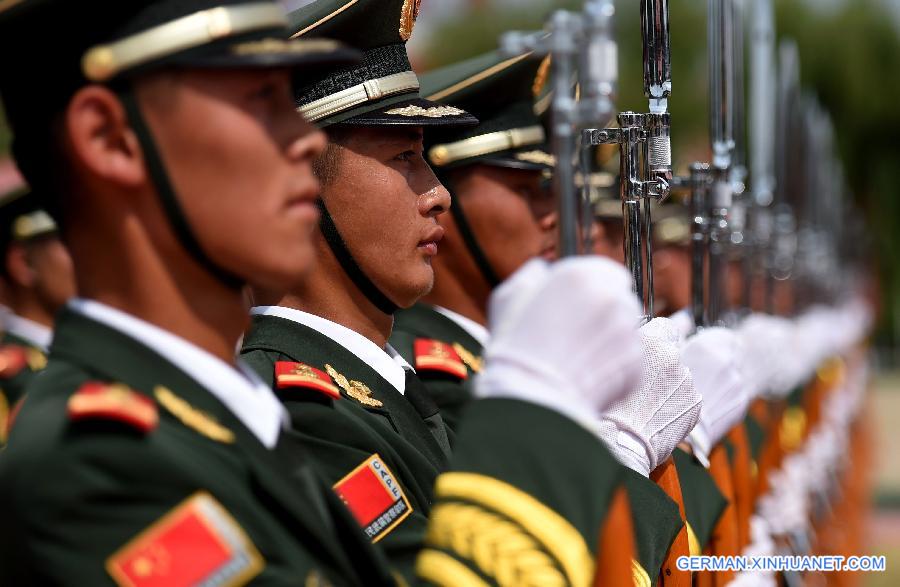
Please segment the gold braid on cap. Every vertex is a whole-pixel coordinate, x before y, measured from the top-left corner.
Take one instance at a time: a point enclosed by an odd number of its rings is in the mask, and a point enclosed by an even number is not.
[[[87,51],[82,60],[82,70],[87,79],[94,82],[107,81],[123,71],[142,65],[146,63],[218,40],[262,29],[286,27],[288,22],[280,6],[272,2],[251,3],[218,7],[197,12],[157,26],[109,44],[96,46]]]
[[[504,130],[477,136],[450,143],[436,145],[429,150],[428,155],[430,162],[438,167],[445,166],[460,160],[508,150],[520,147],[541,144],[545,142],[545,132],[542,126],[536,125],[527,127]]]

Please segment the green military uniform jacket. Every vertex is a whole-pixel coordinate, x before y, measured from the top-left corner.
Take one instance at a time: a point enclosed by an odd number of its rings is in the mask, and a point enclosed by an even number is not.
[[[283,434],[275,451],[267,450],[237,418],[206,389],[142,343],[69,310],[60,317],[47,371],[31,385],[6,450],[0,454],[0,499],[9,506],[0,531],[0,585],[139,585],[152,579],[176,587],[183,584],[336,585],[394,585],[397,577],[306,458],[297,437]],[[497,399],[474,402],[461,427],[451,470],[438,478],[428,531],[417,560],[418,584],[461,585],[480,579],[490,585],[507,584],[511,576],[531,584],[587,585],[592,576],[599,530],[622,469],[608,466],[609,454],[594,436],[553,411],[515,400]]]
[[[327,399],[307,389],[275,389],[288,408],[295,433],[330,483],[337,485],[375,453],[399,481],[412,513],[374,535],[392,563],[409,580],[417,573],[435,583],[450,585],[465,584],[466,578],[478,577],[491,583],[499,570],[479,554],[478,543],[489,547],[493,555],[504,557],[503,535],[514,545],[526,540],[530,546],[520,553],[510,552],[510,565],[527,565],[527,554],[552,543],[584,554],[584,543],[593,553],[600,527],[613,492],[620,483],[622,469],[594,436],[549,411],[512,400],[487,400],[474,403],[461,426],[452,461],[459,470],[438,477],[448,466],[440,435],[443,423],[417,408],[369,366],[337,342],[307,326],[275,316],[254,316],[252,327],[245,338],[241,356],[269,382],[276,384],[275,365],[280,361],[295,362],[343,375],[347,380],[364,383],[381,406],[366,406],[341,387],[339,399]],[[569,525],[568,519],[579,521],[566,531],[571,540],[556,543],[550,529]],[[586,478],[576,484],[556,474],[557,469]],[[417,380],[407,377],[407,396]],[[516,520],[529,526],[526,538]],[[460,546],[465,552],[462,567],[458,561]],[[539,566],[534,572],[557,573]],[[496,526],[504,532],[486,532]]]
[[[399,484],[408,509],[399,515],[388,513],[388,525],[366,529],[385,549],[392,561],[410,574],[423,539],[434,498],[433,489],[437,475],[447,469],[449,456],[447,432],[435,405],[414,405],[408,397],[415,382],[411,376],[407,377],[407,396],[403,395],[370,366],[340,344],[312,328],[281,317],[258,315],[253,317],[252,326],[244,339],[241,356],[276,392],[289,412],[294,433],[306,447],[330,485],[338,484],[374,455],[378,456]],[[279,362],[301,363],[330,375],[332,380],[345,377],[347,385],[341,386],[333,380],[341,395],[335,399],[304,387],[277,388],[274,365]],[[366,386],[370,393],[369,405],[361,403],[350,382],[358,382]]]
[[[691,455],[677,447],[672,454],[681,487],[686,517],[689,527],[689,538],[692,555],[701,555],[712,538],[715,527],[728,505],[728,501],[722,494],[708,470]]]
[[[337,584],[390,584],[392,580],[383,559],[371,547],[347,512],[296,447],[285,446],[284,433],[275,451],[268,450],[221,402],[201,385],[139,341],[70,310],[60,315],[47,369],[32,384],[13,427],[7,448],[0,455],[0,500],[7,505],[0,531],[0,585],[87,585],[140,584],[143,579],[156,578],[172,585],[202,584],[203,574],[195,575],[198,564],[224,584],[295,585],[329,579]]]
[[[23,396],[26,387],[36,374],[45,367],[47,359],[43,350],[35,346],[28,340],[7,331],[0,338],[0,447],[5,443],[8,432],[8,423],[16,405]]]
[[[430,305],[419,303],[409,309],[399,311],[396,315],[390,344],[413,366],[440,410],[444,420],[451,429],[455,429],[459,422],[463,411],[473,397],[471,387],[473,377],[482,369],[483,345],[456,322],[437,311]],[[463,373],[441,368],[431,367],[420,360],[416,350],[416,342],[425,340],[435,340],[447,345],[461,362],[465,369]]]

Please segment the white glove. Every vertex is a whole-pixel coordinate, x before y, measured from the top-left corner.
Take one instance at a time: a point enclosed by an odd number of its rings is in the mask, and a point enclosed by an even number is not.
[[[679,334],[680,341],[685,341],[695,329],[695,323],[690,308],[683,308],[671,315],[670,318]]]
[[[791,347],[793,328],[791,321],[781,317],[759,314],[752,314],[743,321],[737,331],[745,352],[745,359],[742,363],[741,370],[748,384],[748,388],[753,398],[763,395],[784,395],[791,390],[781,388],[777,381],[782,374],[780,370],[789,370],[796,362],[794,358],[795,354]]]
[[[702,399],[694,388],[691,373],[681,362],[678,347],[678,333],[669,319],[657,318],[642,327],[640,331],[643,354],[639,387],[608,408],[601,419],[598,432],[614,456],[623,464],[645,476],[668,458],[674,449],[696,425],[701,409]]]
[[[743,419],[751,399],[740,369],[743,353],[741,342],[734,332],[726,328],[714,327],[705,329],[687,340],[681,350],[681,362],[692,372],[695,389],[702,395],[703,402],[699,422],[691,432],[689,439],[695,454],[702,462],[707,463],[711,450],[729,431]]]
[[[630,276],[622,266],[610,260],[597,257],[577,257],[548,264],[541,260],[531,260],[497,289],[489,301],[489,321],[492,337],[485,350],[486,367],[475,382],[475,394],[480,397],[508,397],[539,404],[563,414],[594,431],[599,412],[634,386],[639,374],[641,351],[636,327],[640,311],[638,300],[631,291]]]

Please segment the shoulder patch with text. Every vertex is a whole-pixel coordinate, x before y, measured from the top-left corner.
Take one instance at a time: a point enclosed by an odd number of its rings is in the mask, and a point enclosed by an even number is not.
[[[118,585],[132,587],[243,586],[264,568],[263,558],[236,521],[213,496],[201,490],[184,501],[106,560],[106,569]]]
[[[397,479],[378,454],[374,454],[333,486],[334,490],[351,511],[367,536],[374,542],[381,540],[412,512],[412,508]]]

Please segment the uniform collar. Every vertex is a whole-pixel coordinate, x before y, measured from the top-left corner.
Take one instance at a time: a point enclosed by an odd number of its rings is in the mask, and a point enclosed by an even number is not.
[[[382,349],[370,340],[357,332],[322,317],[299,310],[281,306],[258,306],[251,309],[251,315],[274,316],[307,326],[329,338],[346,349],[374,370],[403,395],[405,391],[406,370],[414,370],[389,344]]]
[[[4,326],[7,332],[20,338],[46,353],[52,340],[53,334],[52,329],[48,327],[26,318],[17,315],[10,310],[8,313],[3,315]]]
[[[162,357],[187,375],[221,402],[268,448],[274,448],[281,430],[287,422],[287,415],[282,405],[268,386],[248,367],[239,360],[237,369],[190,342],[134,316],[93,300],[77,298],[70,301],[68,305],[70,310],[115,330],[141,343]]]
[[[464,330],[477,341],[482,347],[486,346],[490,337],[489,331],[482,325],[458,313],[441,306],[435,305],[434,310],[451,320]]]

